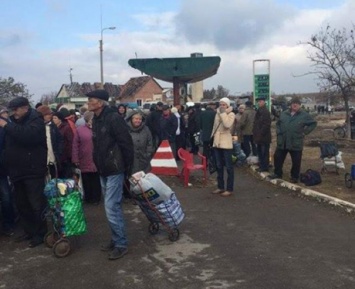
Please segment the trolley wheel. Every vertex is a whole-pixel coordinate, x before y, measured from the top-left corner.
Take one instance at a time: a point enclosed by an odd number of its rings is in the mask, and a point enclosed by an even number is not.
[[[156,223],[150,223],[149,227],[148,229],[150,234],[155,235],[159,232],[159,223],[155,222]]]
[[[49,248],[53,248],[54,245],[60,238],[58,234],[59,233],[53,232],[48,232],[44,237],[44,241],[45,245]]]
[[[336,139],[338,139],[345,138],[346,132],[344,128],[342,127],[337,127],[335,128],[334,129],[334,135]]]
[[[59,258],[61,258],[65,257],[69,255],[71,249],[69,240],[64,238],[63,238],[59,240],[54,244],[53,249],[54,255]]]
[[[352,188],[352,185],[353,181],[351,175],[348,173],[346,173],[345,176],[345,186],[348,188]]]
[[[173,242],[178,240],[179,238],[179,230],[177,228],[173,228],[171,232],[169,234],[169,240]]]

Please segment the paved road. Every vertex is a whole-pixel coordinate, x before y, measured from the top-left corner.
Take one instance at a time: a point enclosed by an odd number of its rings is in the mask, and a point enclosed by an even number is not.
[[[107,254],[98,250],[99,245],[107,240],[109,236],[102,206],[97,207],[85,206],[89,227],[89,233],[75,240],[74,251],[70,256],[62,259],[55,258],[50,249],[43,247],[28,249],[25,244],[16,244],[5,238],[0,239],[0,289],[81,288],[151,288],[162,289],[177,288],[181,289],[222,288],[311,289],[355,288],[355,238],[354,221],[351,216],[324,204],[294,196],[290,191],[259,180],[243,169],[236,169],[236,192],[233,197],[224,198],[210,194],[211,188],[185,188],[175,187],[186,214],[186,218],[180,227],[181,239],[174,243],[170,242],[164,232],[154,236],[149,235],[147,220],[137,207],[131,204],[124,205],[128,226],[128,233],[130,241],[129,254],[120,260],[108,261]]]

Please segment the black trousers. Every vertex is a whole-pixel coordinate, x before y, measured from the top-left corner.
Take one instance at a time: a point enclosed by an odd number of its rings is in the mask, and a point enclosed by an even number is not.
[[[282,149],[276,149],[275,153],[274,154],[274,173],[280,177],[282,177],[283,173],[283,170],[282,170],[285,159],[288,153],[290,154],[292,162],[291,173],[291,178],[298,179],[300,174],[302,155],[302,150],[298,151]]]
[[[99,174],[96,172],[88,172],[84,173],[81,173],[82,180],[84,192],[84,198],[87,203],[96,203],[100,202],[101,198],[101,187]]]
[[[20,218],[21,224],[25,232],[29,235],[33,237],[38,237],[43,238],[47,231],[47,226],[45,216],[45,211],[47,204],[47,202],[43,192],[44,192],[45,182],[45,177],[41,178],[34,178],[21,180],[13,182],[15,195],[15,200],[18,211]]]
[[[242,148],[247,158],[252,152],[255,157],[257,154],[256,146],[253,141],[253,135],[243,135],[243,143]]]
[[[259,162],[259,168],[263,171],[268,171],[269,167],[269,156],[270,144],[257,144],[257,150]]]

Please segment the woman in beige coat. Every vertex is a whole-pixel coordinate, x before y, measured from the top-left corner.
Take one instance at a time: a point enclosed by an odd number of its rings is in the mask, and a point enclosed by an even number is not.
[[[227,197],[232,195],[234,184],[234,169],[232,161],[233,143],[233,138],[232,133],[234,130],[235,119],[235,115],[232,111],[234,110],[230,105],[230,100],[225,97],[220,100],[220,104],[218,109],[214,120],[214,124],[212,132],[213,142],[213,152],[215,155],[217,171],[217,180],[218,188],[211,193],[216,194],[220,194],[220,196]],[[227,182],[225,187],[224,174],[224,167],[226,167],[227,173]]]

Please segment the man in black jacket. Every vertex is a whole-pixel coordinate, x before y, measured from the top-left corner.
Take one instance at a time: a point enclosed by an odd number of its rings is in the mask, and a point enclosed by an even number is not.
[[[118,115],[116,111],[110,108],[107,103],[109,96],[105,90],[96,90],[86,94],[88,97],[88,109],[94,112],[93,126],[92,126],[94,150],[93,155],[94,161],[100,175],[100,179],[104,198],[106,215],[112,234],[111,239],[109,243],[101,247],[101,251],[110,251],[109,259],[114,260],[122,257],[128,252],[124,218],[121,206],[124,176],[130,176],[134,153],[133,146],[133,142],[126,123],[123,118]]]
[[[28,99],[24,97],[19,97],[10,101],[8,108],[13,112],[10,123],[0,118],[0,126],[5,128],[5,146],[4,155],[5,165],[8,170],[9,176],[14,186],[15,195],[15,199],[21,221],[25,234],[17,238],[17,241],[30,240],[29,247],[35,247],[43,243],[43,238],[47,230],[46,223],[43,215],[46,205],[46,200],[43,193],[45,184],[45,177],[47,170],[47,150],[45,126],[43,120],[36,111],[30,107]]]

